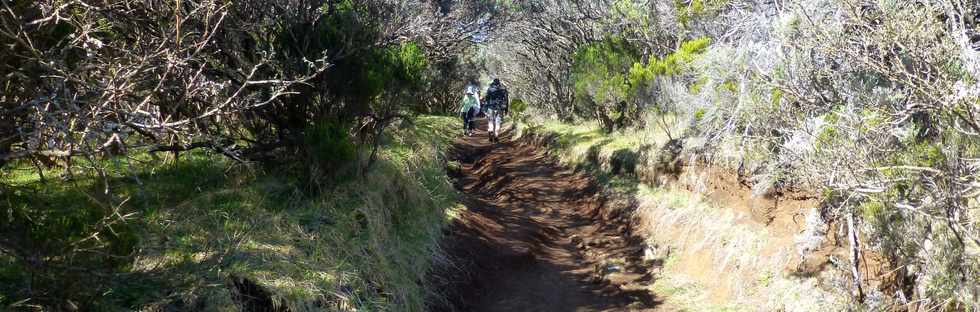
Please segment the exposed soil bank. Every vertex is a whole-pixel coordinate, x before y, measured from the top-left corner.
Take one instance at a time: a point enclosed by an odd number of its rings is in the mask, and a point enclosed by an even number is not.
[[[656,263],[642,263],[641,243],[632,236],[629,208],[605,199],[591,176],[564,168],[528,141],[515,141],[505,138],[499,143],[490,144],[484,132],[478,132],[476,136],[460,138],[452,152],[461,166],[450,171],[456,179],[456,186],[464,195],[465,209],[454,224],[444,246],[456,267],[452,271],[440,273],[436,282],[451,302],[442,310],[485,311],[650,311],[660,306],[660,300],[648,290],[654,276],[646,270]]]
[[[825,275],[830,254],[841,250],[837,240],[825,236],[833,231],[824,224],[813,224],[813,218],[820,219],[820,201],[809,193],[786,188],[765,191],[763,195],[756,195],[751,181],[735,171],[707,164],[691,150],[685,150],[683,141],[652,137],[637,138],[629,133],[604,134],[588,127],[530,126],[522,137],[536,147],[556,156],[562,165],[584,169],[612,186],[602,192],[634,202],[636,209],[630,209],[633,235],[642,237],[645,258],[665,265],[653,266],[656,282],[652,289],[669,305],[679,305],[688,310],[760,309],[805,311],[817,305],[799,306],[796,295],[811,298],[813,303],[824,302],[823,308],[841,304],[840,300],[827,301],[825,296],[813,296],[819,283],[836,290],[839,278]],[[800,258],[800,250],[808,250],[806,258]]]

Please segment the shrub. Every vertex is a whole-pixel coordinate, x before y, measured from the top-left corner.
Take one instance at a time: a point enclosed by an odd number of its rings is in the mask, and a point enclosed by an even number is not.
[[[574,54],[571,78],[573,82],[577,103],[582,115],[597,119],[607,132],[612,131],[618,122],[614,119],[624,119],[629,118],[626,103],[629,89],[628,72],[635,62],[636,54],[623,38],[607,37],[602,41],[582,47]]]
[[[700,108],[696,109],[693,115],[694,119],[696,122],[702,120],[704,117],[705,113],[705,109],[703,108]]]
[[[519,118],[525,113],[528,107],[527,103],[520,99],[515,99],[511,101],[509,108],[510,112],[516,117]]]
[[[310,179],[317,179],[329,176],[341,176],[344,169],[355,166],[356,154],[356,148],[351,140],[347,127],[336,122],[322,121],[307,129],[304,139],[309,164],[316,164],[306,172],[311,173]]]
[[[700,16],[710,14],[716,11],[728,3],[728,0],[674,0],[674,6],[676,11],[678,23],[685,27],[689,25],[692,21]]]

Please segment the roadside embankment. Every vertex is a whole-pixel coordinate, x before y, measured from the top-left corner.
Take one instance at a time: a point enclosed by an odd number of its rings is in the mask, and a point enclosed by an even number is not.
[[[808,192],[796,190],[774,190],[759,194],[746,179],[739,176],[736,169],[709,163],[685,147],[684,142],[648,131],[604,133],[598,126],[588,124],[575,126],[557,123],[545,123],[522,129],[522,136],[544,148],[566,165],[593,172],[609,192],[636,202],[632,213],[637,231],[644,239],[644,259],[660,264],[653,289],[670,303],[696,310],[770,310],[803,311],[829,310],[846,305],[848,285],[839,262],[847,253],[833,235],[836,227],[823,223],[819,214],[821,202]]]
[[[63,173],[47,171],[47,182],[9,165],[0,177],[13,186],[11,192],[0,192],[6,216],[0,222],[4,243],[17,244],[40,257],[31,262],[0,252],[0,309],[31,310],[44,306],[86,310],[205,311],[425,311],[433,296],[425,278],[434,262],[444,261],[438,242],[458,205],[456,193],[445,174],[445,152],[457,134],[458,120],[450,117],[419,116],[390,126],[372,170],[361,176],[351,174],[320,177],[324,184],[313,189],[303,177],[313,170],[311,163],[287,162],[271,166],[235,163],[211,152],[184,153],[178,161],[147,154],[113,160],[103,165],[133,174],[109,177],[109,186],[123,203],[116,208],[100,205],[108,199],[98,178],[77,176],[68,182],[57,179]],[[312,159],[334,156],[311,155]]]

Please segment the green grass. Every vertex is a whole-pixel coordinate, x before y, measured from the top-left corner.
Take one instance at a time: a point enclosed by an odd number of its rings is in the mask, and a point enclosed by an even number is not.
[[[374,169],[363,178],[338,180],[329,189],[311,193],[301,186],[303,163],[266,168],[233,164],[218,155],[203,152],[184,154],[177,164],[140,155],[131,160],[118,159],[99,164],[117,172],[137,173],[109,177],[113,196],[102,195],[100,181],[91,176],[76,176],[70,183],[60,179],[58,170],[45,171],[46,182],[20,165],[3,169],[0,180],[14,190],[0,196],[20,217],[3,225],[28,224],[19,228],[6,225],[0,233],[46,243],[37,246],[47,254],[46,263],[89,268],[99,276],[67,270],[45,270],[46,286],[34,282],[34,288],[65,289],[65,293],[51,292],[46,300],[35,292],[28,304],[54,304],[56,298],[68,298],[100,311],[192,307],[210,311],[237,311],[229,287],[231,276],[248,278],[267,289],[278,302],[295,312],[345,306],[363,310],[389,310],[424,311],[429,292],[424,278],[438,252],[438,238],[458,206],[456,194],[445,175],[443,153],[450,144],[458,122],[453,118],[422,116],[389,130]],[[29,266],[0,253],[0,308],[30,297],[25,290]],[[85,238],[103,218],[117,220],[102,203],[115,203],[126,218],[101,231],[102,239],[81,245],[112,254],[84,253],[70,261],[60,260],[70,246]]]
[[[635,149],[644,144],[655,144],[659,141],[655,136],[645,132],[616,132],[609,134],[605,133],[597,123],[590,122],[574,125],[551,121],[540,124],[535,131],[542,133],[553,134],[557,136],[557,144],[547,147],[554,151],[558,152],[562,161],[568,164],[573,165],[586,161],[590,149],[597,149],[600,155],[607,158],[619,149]]]

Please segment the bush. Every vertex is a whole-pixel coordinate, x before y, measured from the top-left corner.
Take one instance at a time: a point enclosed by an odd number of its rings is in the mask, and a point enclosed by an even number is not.
[[[976,256],[978,246],[977,181],[980,143],[980,95],[976,29],[979,24],[972,15],[980,6],[972,2],[940,2],[864,1],[859,3],[793,0],[783,3],[717,0],[681,0],[650,4],[650,19],[639,27],[614,18],[596,27],[606,36],[602,41],[579,47],[574,55],[571,79],[579,116],[598,119],[607,132],[619,124],[613,120],[640,110],[690,114],[690,118],[676,118],[681,123],[693,120],[681,136],[704,142],[696,152],[707,154],[703,158],[746,174],[760,191],[770,185],[829,191],[834,195],[823,214],[827,218],[854,216],[864,246],[888,259],[882,266],[900,284],[866,292],[885,291],[885,296],[872,295],[868,298],[883,298],[900,291],[915,309],[961,308],[980,306],[976,293],[980,260]],[[632,16],[629,3],[616,1],[607,17]],[[877,310],[892,302],[873,299],[866,302],[868,309]],[[564,21],[582,20],[573,14]],[[663,51],[678,42],[676,51]]]
[[[625,105],[629,89],[628,72],[635,62],[637,58],[636,54],[623,38],[608,37],[601,41],[585,46],[576,51],[573,57],[572,73],[570,78],[573,82],[577,106],[580,116],[597,119],[607,132],[612,131],[617,123],[614,119],[627,118],[628,109]]]
[[[510,112],[517,118],[521,118],[528,108],[528,104],[521,99],[515,99],[511,101],[509,108]]]
[[[728,0],[674,0],[674,6],[676,11],[678,23],[686,27],[694,20],[701,16],[710,14],[715,12],[728,3]]]
[[[311,174],[309,178],[315,180],[324,177],[331,176],[338,177],[343,175],[344,170],[357,165],[355,161],[357,156],[356,148],[352,141],[348,132],[348,128],[336,122],[322,121],[307,129],[304,138],[307,154],[308,164],[316,165],[305,171]]]

